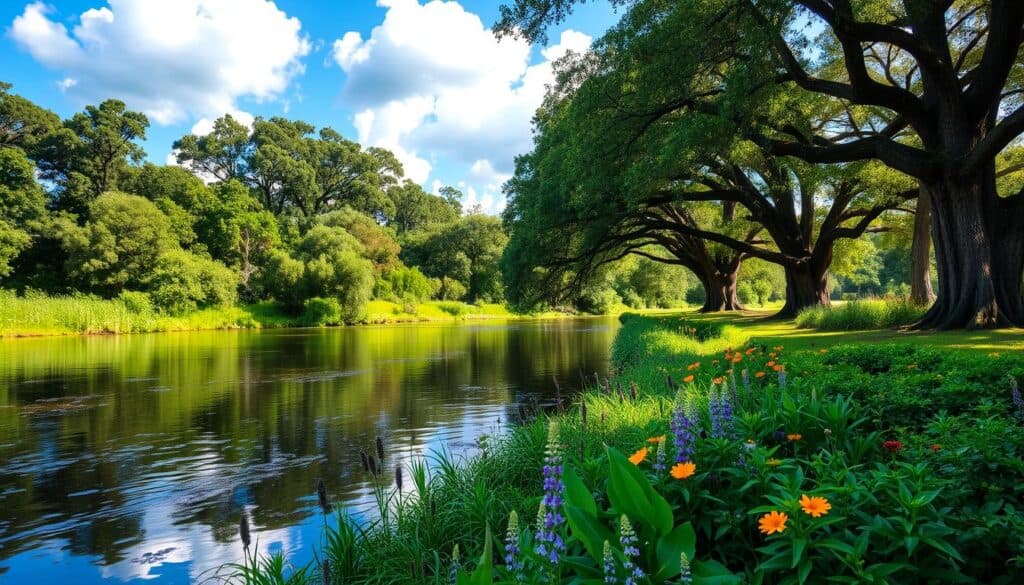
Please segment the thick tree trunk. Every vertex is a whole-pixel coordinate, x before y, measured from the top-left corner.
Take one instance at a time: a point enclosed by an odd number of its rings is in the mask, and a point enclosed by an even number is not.
[[[939,270],[939,292],[935,304],[915,326],[919,328],[951,329],[958,328],[994,328],[1011,326],[1024,315],[1020,293],[1021,239],[1019,227],[1014,228],[1000,213],[998,204],[986,212],[984,204],[984,185],[981,176],[960,181],[956,176],[947,175],[934,182],[922,183],[922,189],[927,191],[932,206],[936,258]]]
[[[711,312],[740,310],[743,308],[738,298],[737,289],[738,267],[731,271],[713,271],[700,280],[704,284],[706,299],[704,305],[699,311],[704,313]]]
[[[930,269],[931,265],[931,241],[932,219],[930,198],[922,191],[918,198],[914,220],[912,244],[911,249],[910,268],[911,302],[920,305],[929,305],[936,299],[932,286]]]
[[[793,318],[803,309],[815,306],[826,306],[830,304],[828,285],[828,269],[816,267],[810,261],[784,265],[786,284],[786,302],[776,317]]]

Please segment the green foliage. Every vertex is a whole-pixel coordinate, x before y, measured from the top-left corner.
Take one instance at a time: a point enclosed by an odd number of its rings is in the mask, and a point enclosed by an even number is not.
[[[343,321],[354,322],[364,318],[366,304],[370,299],[373,288],[373,264],[362,256],[363,246],[351,235],[339,227],[315,226],[301,239],[296,247],[296,257],[305,263],[301,282],[305,295],[312,297],[333,297],[339,301],[343,309]]]
[[[306,300],[304,304],[304,309],[301,317],[301,321],[304,325],[321,327],[329,325],[338,325],[343,323],[342,312],[342,308],[337,299],[333,298],[325,298],[315,297]]]
[[[236,303],[238,278],[236,274],[228,268],[215,261],[197,256],[184,250],[173,250],[164,253],[157,259],[155,265],[145,279],[145,286],[155,306],[170,314],[182,314],[205,306],[226,307]]]
[[[824,330],[862,330],[887,328],[908,325],[914,322],[924,314],[924,308],[914,305],[906,297],[871,300],[855,300],[827,307],[815,307],[803,310],[796,318],[797,326]]]
[[[435,291],[435,284],[417,268],[411,268],[401,265],[383,274],[376,282],[374,297],[398,302],[420,303],[430,298]]]

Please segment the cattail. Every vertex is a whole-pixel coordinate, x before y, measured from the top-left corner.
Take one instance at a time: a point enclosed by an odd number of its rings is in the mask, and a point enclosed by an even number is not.
[[[330,585],[331,581],[331,574],[329,561],[325,558],[321,564],[322,582],[325,585]]]
[[[359,454],[363,468],[365,473],[369,473],[370,469],[368,459],[366,452],[361,450]]]
[[[376,446],[377,456],[382,465],[385,459],[384,454],[384,445],[382,440],[379,434],[376,438]]]
[[[638,398],[638,388],[636,382],[631,380],[630,385],[630,396],[632,401],[636,401]]]
[[[395,480],[396,486],[399,492],[401,492],[403,488],[403,469],[400,465],[396,467],[395,474]]]
[[[328,514],[331,512],[325,485],[322,479],[317,480],[316,488],[319,504],[324,514]]]
[[[244,548],[247,552],[251,542],[250,527],[247,515],[243,510],[240,521],[239,528],[239,535]]]

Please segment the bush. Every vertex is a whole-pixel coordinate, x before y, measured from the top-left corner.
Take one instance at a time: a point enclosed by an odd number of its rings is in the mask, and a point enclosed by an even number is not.
[[[153,303],[150,297],[147,293],[138,291],[122,291],[117,298],[124,304],[128,311],[138,314],[148,314],[153,312],[154,308]]]
[[[230,269],[215,261],[199,257],[182,250],[173,250],[160,256],[145,283],[154,305],[167,314],[180,314],[191,311],[202,306],[229,306],[237,300],[237,276]]]
[[[434,289],[430,280],[418,268],[401,266],[381,276],[376,285],[375,296],[396,302],[410,303],[419,303],[429,299]]]
[[[342,323],[342,308],[337,299],[333,298],[325,298],[315,297],[306,300],[304,304],[304,310],[301,321],[304,325],[321,327],[331,325],[338,325]]]
[[[800,312],[795,321],[799,327],[826,330],[859,330],[888,328],[911,324],[923,315],[925,309],[904,299],[851,300],[842,304],[828,307],[813,307]]]
[[[458,301],[440,301],[435,304],[440,310],[454,317],[461,317],[468,313],[468,305]]]

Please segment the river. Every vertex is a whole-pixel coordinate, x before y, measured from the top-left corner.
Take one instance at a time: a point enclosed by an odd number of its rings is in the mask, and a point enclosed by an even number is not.
[[[605,373],[617,321],[603,318],[307,329],[201,332],[0,340],[0,583],[145,583],[165,585],[202,581],[215,567],[242,559],[236,526],[243,511],[250,517],[261,550],[285,550],[301,565],[320,539],[322,520],[316,513],[315,481],[322,477],[331,496],[358,511],[370,508],[370,484],[359,463],[359,450],[373,451],[376,436],[382,436],[390,463],[445,449],[459,457],[472,455],[479,436],[503,432],[524,403],[551,401],[556,377],[566,395],[580,386],[580,371]]]

